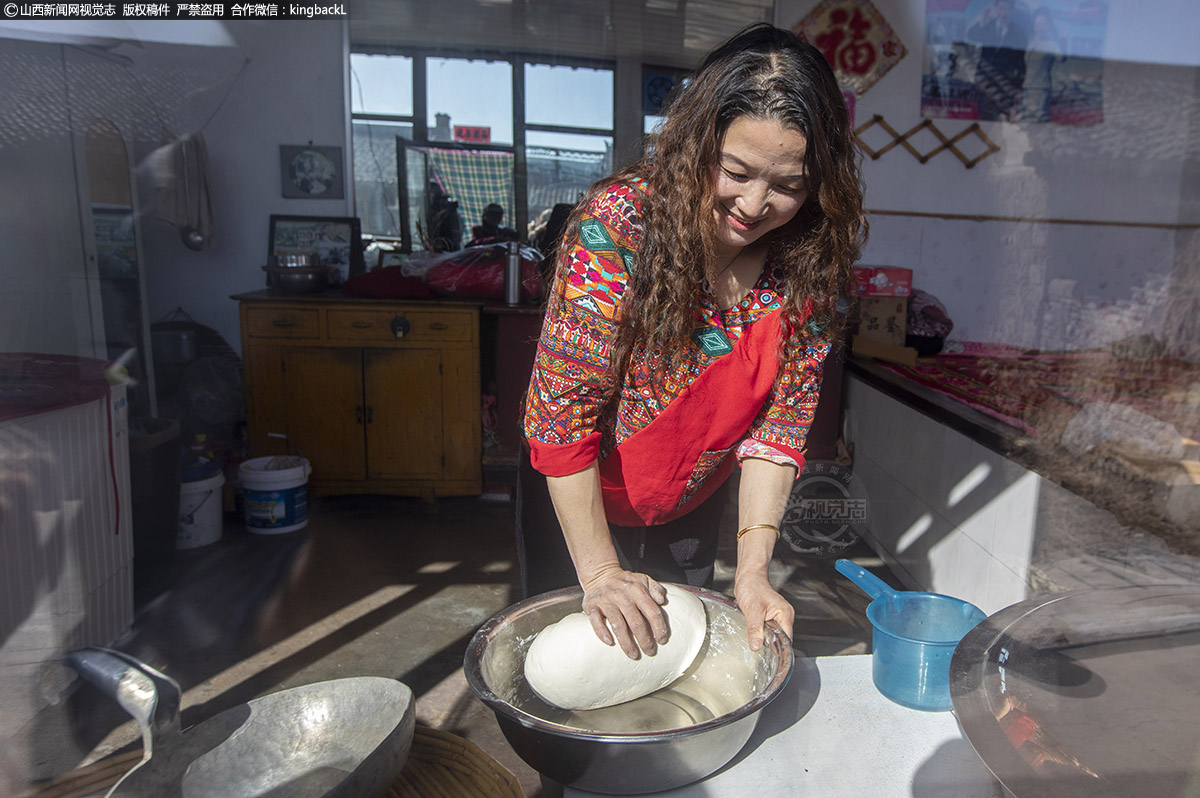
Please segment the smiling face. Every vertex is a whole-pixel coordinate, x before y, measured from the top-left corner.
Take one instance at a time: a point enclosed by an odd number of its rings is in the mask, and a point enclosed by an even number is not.
[[[732,255],[792,220],[808,196],[804,162],[807,144],[805,135],[774,120],[742,116],[731,122],[721,139],[717,162],[712,169],[714,184],[717,257]]]

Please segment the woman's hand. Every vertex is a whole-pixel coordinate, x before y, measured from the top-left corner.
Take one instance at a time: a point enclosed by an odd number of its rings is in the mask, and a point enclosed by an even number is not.
[[[734,596],[739,607],[747,619],[749,646],[754,651],[761,650],[765,637],[764,628],[767,621],[775,620],[790,641],[793,633],[794,608],[788,600],[772,588],[764,572],[735,577]]]
[[[630,659],[639,659],[642,651],[651,656],[655,654],[659,643],[665,643],[668,637],[668,630],[664,614],[660,606],[666,601],[666,589],[646,575],[623,570],[618,567],[603,571],[584,582],[583,610],[598,638],[607,645],[617,644]]]

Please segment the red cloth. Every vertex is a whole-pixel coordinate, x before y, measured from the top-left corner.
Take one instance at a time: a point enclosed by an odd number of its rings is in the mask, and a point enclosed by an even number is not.
[[[105,373],[108,363],[101,360],[71,356],[31,353],[2,353],[0,357],[0,421],[91,402],[109,396],[109,387]]]
[[[426,266],[389,266],[349,278],[342,286],[342,296],[387,299],[435,299],[440,297],[466,299],[491,299],[500,300],[504,298],[504,268],[505,248],[502,244],[466,248],[438,256]],[[535,250],[525,247],[521,249],[522,263],[522,299],[527,301],[537,300],[541,295],[541,277]]]
[[[477,299],[504,299],[504,247],[491,246],[478,249],[470,248],[461,252],[462,257],[441,261],[426,271],[425,280],[437,296]],[[522,254],[522,279],[521,298],[527,301],[537,299],[541,294],[540,272],[537,261],[526,257]]]
[[[914,366],[878,362],[880,366],[1036,437],[1043,427],[1058,431],[1051,421],[1072,417],[1083,405],[1093,402],[1119,402],[1174,426],[1181,435],[1192,438],[1200,435],[1200,424],[1193,404],[1189,403],[1187,386],[1200,382],[1200,365],[1169,358],[1131,361],[1103,351],[1023,352],[1007,346],[967,344],[967,352],[920,359]]]
[[[389,266],[351,277],[342,284],[342,296],[358,298],[402,299],[436,299],[435,295],[428,285],[419,277],[404,275],[401,266]]]

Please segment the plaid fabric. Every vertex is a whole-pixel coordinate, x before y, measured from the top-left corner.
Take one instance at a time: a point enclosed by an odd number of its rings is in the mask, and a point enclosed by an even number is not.
[[[514,158],[511,153],[486,151],[428,148],[433,179],[436,179],[450,196],[459,201],[459,212],[464,222],[464,243],[469,239],[471,226],[480,224],[482,214],[486,204],[500,203],[505,209],[505,224],[512,227],[514,216],[513,172]]]

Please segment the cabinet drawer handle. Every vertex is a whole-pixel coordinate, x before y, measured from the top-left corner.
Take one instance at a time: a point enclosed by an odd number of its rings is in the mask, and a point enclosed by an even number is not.
[[[369,329],[373,327],[373,324],[368,321],[358,320],[353,322],[351,326],[355,329]]]
[[[355,407],[355,411],[356,421],[360,425],[364,423],[364,419],[363,406],[360,405]]]
[[[443,322],[434,322],[429,325],[431,330],[440,331],[449,329],[449,325]]]
[[[290,328],[296,326],[296,320],[289,318],[279,318],[272,321],[273,326],[280,328]]]

